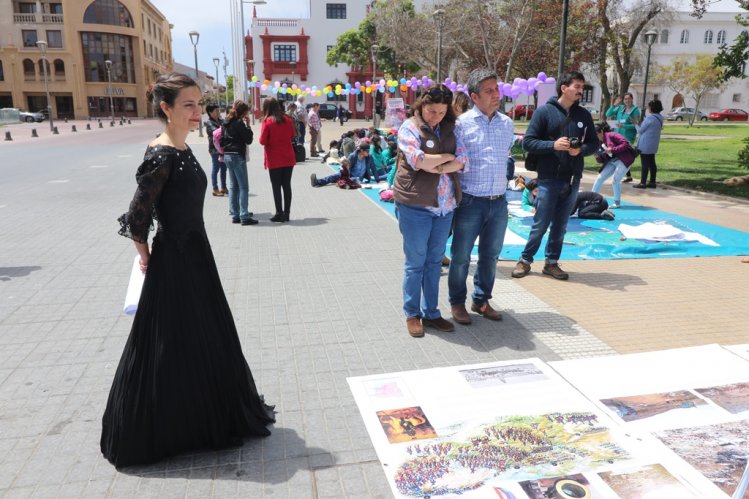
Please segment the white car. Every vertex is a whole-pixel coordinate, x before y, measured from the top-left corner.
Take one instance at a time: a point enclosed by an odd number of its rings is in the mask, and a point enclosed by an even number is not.
[[[19,116],[20,121],[31,123],[32,122],[40,122],[44,121],[45,117],[44,113],[40,111],[36,112],[20,111]]]

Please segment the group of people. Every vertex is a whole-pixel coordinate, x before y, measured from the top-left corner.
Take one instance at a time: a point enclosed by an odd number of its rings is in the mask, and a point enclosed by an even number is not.
[[[622,99],[617,98],[606,113],[606,117],[615,127],[611,127],[605,122],[596,125],[596,131],[601,145],[600,150],[595,153],[596,160],[601,166],[592,190],[598,193],[606,180],[612,177],[613,202],[609,206],[618,209],[621,205],[621,184],[632,181],[630,170],[637,156],[641,158],[641,174],[639,183],[632,185],[636,189],[656,188],[657,167],[655,157],[658,150],[664,119],[661,114],[664,105],[658,100],[653,100],[647,103],[648,113],[644,120],[641,119],[641,111],[633,102],[632,93],[626,93]]]
[[[220,111],[216,106],[210,105],[206,107],[208,118],[206,125],[209,153],[212,159],[212,171],[211,176],[213,196],[229,195],[229,214],[233,223],[244,225],[254,225],[258,223],[249,209],[249,186],[247,164],[248,147],[253,141],[254,134],[249,122],[249,106],[243,100],[236,100],[222,123],[220,117]],[[294,145],[299,132],[292,118],[284,112],[282,104],[274,98],[264,100],[259,142],[264,146],[264,168],[268,170],[274,199],[275,213],[269,221],[278,223],[289,222],[292,195],[291,184],[293,169],[296,163]],[[229,183],[227,188],[227,170]]]
[[[497,259],[502,249],[508,218],[506,192],[508,159],[514,136],[512,119],[499,112],[500,99],[496,73],[479,68],[469,74],[466,94],[473,107],[457,116],[453,107],[454,95],[445,85],[434,85],[426,89],[413,106],[414,116],[403,123],[398,132],[399,157],[396,166],[393,188],[399,227],[402,234],[405,259],[403,295],[407,331],[413,337],[423,337],[425,325],[443,332],[453,332],[455,325],[441,315],[437,304],[441,266],[448,238],[452,230],[448,283],[452,320],[467,326],[473,322],[466,308],[468,296],[466,282],[473,248],[478,239],[478,257],[470,310],[490,320],[502,320],[502,314],[491,306]],[[533,227],[521,259],[513,272],[514,278],[526,275],[547,229],[551,226],[543,272],[561,280],[569,277],[558,265],[567,221],[575,204],[583,166],[582,158],[599,149],[591,115],[579,106],[585,81],[582,73],[570,72],[561,76],[557,85],[558,96],[551,99],[535,113],[523,142],[525,149],[539,156],[537,187]]]

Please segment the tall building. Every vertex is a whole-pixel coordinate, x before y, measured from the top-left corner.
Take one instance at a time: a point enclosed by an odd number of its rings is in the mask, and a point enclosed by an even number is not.
[[[54,117],[84,119],[88,117],[106,117],[111,115],[110,101],[114,105],[114,116],[141,117],[152,116],[151,106],[146,103],[146,89],[158,74],[172,70],[172,41],[169,22],[149,0],[65,0],[47,1],[0,0],[0,108],[13,107],[35,111],[46,108],[44,53],[36,42],[46,41],[47,78],[51,100],[51,112]]]

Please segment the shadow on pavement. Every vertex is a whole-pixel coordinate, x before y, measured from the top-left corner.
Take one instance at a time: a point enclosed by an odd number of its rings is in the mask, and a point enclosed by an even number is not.
[[[20,277],[24,277],[30,275],[34,271],[40,270],[42,268],[39,266],[27,266],[23,267],[0,267],[0,281],[8,281],[12,278]]]

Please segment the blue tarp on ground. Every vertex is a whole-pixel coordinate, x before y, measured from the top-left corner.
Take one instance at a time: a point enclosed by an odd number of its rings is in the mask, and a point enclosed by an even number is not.
[[[624,202],[620,209],[615,210],[616,221],[584,220],[573,217],[569,220],[562,256],[563,260],[593,260],[651,258],[695,257],[749,255],[749,233],[726,228],[651,208]],[[695,241],[663,241],[659,242],[625,238],[619,230],[619,224],[637,226],[647,223],[667,224],[685,232],[697,233],[715,242],[717,246]],[[517,260],[524,247],[524,241],[528,236],[533,217],[517,217],[511,215],[508,224],[508,234],[500,258],[510,260]],[[380,201],[378,189],[361,189],[362,193],[395,218],[394,204]],[[520,193],[508,191],[508,200],[520,202]],[[546,242],[545,238],[535,259],[542,259]],[[450,245],[448,240],[448,254]]]

